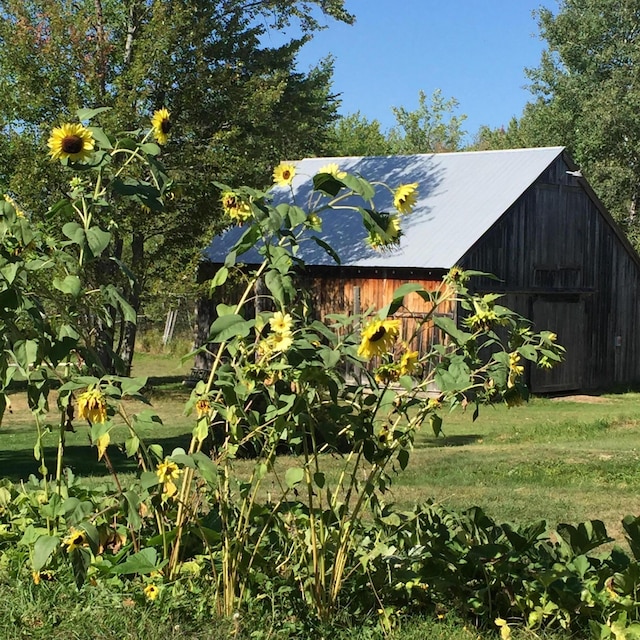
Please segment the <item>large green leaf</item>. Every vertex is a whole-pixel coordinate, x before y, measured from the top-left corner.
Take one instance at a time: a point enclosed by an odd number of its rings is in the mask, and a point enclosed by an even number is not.
[[[303,480],[304,476],[304,469],[299,467],[292,467],[286,470],[285,477],[285,482],[288,488],[293,488],[297,485]]]
[[[33,571],[39,571],[46,565],[53,553],[60,546],[60,538],[57,536],[42,535],[35,541],[32,559]]]
[[[63,225],[62,230],[63,234],[73,242],[80,245],[84,245],[85,239],[85,232],[83,227],[77,222],[73,221],[74,222],[69,222]]]
[[[110,110],[112,107],[102,106],[104,107],[92,108],[81,108],[76,111],[77,116],[80,121],[90,120],[99,114]]]
[[[111,234],[108,232],[94,226],[89,229],[86,234],[88,244],[91,251],[94,256],[100,256],[111,240]]]
[[[147,575],[155,571],[159,571],[165,563],[161,562],[159,563],[156,549],[152,548],[145,548],[129,557],[128,559],[112,568],[111,573],[117,575],[129,575],[134,574],[143,575]]]
[[[82,284],[80,278],[75,275],[70,274],[62,278],[57,277],[53,279],[53,286],[58,290],[76,297],[78,296],[82,288]]]
[[[107,135],[102,128],[98,127],[90,126],[88,129],[98,144],[101,148],[109,150],[113,148],[111,141]]]
[[[219,317],[211,324],[209,335],[209,340],[213,342],[222,342],[236,336],[243,337],[248,335],[253,323],[246,320],[236,313]]]

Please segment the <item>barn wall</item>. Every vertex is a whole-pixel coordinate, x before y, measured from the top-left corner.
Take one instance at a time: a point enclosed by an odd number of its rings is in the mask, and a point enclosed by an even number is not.
[[[409,273],[401,275],[397,273],[388,278],[385,269],[375,270],[358,269],[358,273],[336,269],[332,271],[326,270],[316,274],[312,271],[305,279],[305,288],[309,291],[315,316],[323,320],[328,313],[363,313],[370,309],[377,310],[392,301],[395,290],[407,282],[415,282],[432,292],[442,285],[442,273],[426,278]],[[409,341],[412,348],[424,352],[428,350],[434,342],[440,341],[442,337],[432,324],[425,324],[418,330],[425,316],[432,311],[432,306],[415,293],[405,296],[404,307],[394,315],[401,320],[401,339]],[[455,304],[445,303],[436,313],[455,317]]]
[[[503,282],[497,283],[484,279],[476,285],[479,289],[500,291],[506,293],[505,304],[534,321],[536,329],[547,329],[557,332],[560,343],[567,349],[566,363],[552,372],[531,371],[530,385],[534,391],[557,391],[592,390],[640,382],[640,342],[636,328],[640,313],[640,269],[637,257],[620,235],[589,190],[584,188],[579,180],[567,174],[568,166],[559,158],[462,259],[463,266],[496,274]]]

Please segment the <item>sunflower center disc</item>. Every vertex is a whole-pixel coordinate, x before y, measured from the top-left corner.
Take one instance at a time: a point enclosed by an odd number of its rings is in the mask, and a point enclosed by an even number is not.
[[[83,142],[82,138],[76,135],[71,135],[73,136],[68,136],[63,139],[61,145],[64,152],[68,154],[76,154],[81,152],[83,148]]]

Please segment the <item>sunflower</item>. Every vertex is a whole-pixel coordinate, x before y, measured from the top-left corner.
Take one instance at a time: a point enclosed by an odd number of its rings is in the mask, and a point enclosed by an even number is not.
[[[270,335],[267,341],[271,348],[272,352],[284,352],[288,350],[293,344],[293,340],[292,333],[289,331],[285,332],[279,333],[274,333]]]
[[[195,406],[198,418],[201,418],[208,415],[211,409],[210,404],[207,398],[201,398],[197,401]]]
[[[87,542],[86,535],[84,531],[72,528],[67,536],[63,542],[63,544],[67,545],[67,552],[69,553],[78,548],[86,546]]]
[[[383,249],[398,244],[401,234],[402,236],[399,217],[395,214],[387,215],[386,227],[383,231],[381,227],[370,230],[366,241],[373,249],[378,250]]]
[[[156,470],[156,474],[160,482],[164,484],[176,479],[180,476],[180,469],[176,463],[166,458],[164,461],[158,464]]]
[[[399,373],[398,369],[395,365],[391,364],[382,364],[375,372],[375,379],[379,384],[387,385],[397,381],[399,377]]]
[[[157,465],[156,471],[159,481],[163,486],[162,497],[163,501],[164,501],[174,496],[177,492],[177,487],[173,480],[179,477],[181,472],[177,464],[165,457],[165,460]]]
[[[310,213],[307,217],[306,224],[313,229],[320,232],[322,225],[322,219],[318,215],[314,213]]]
[[[241,199],[238,195],[231,191],[227,191],[222,194],[221,200],[224,212],[231,218],[239,223],[243,223],[251,217],[252,210],[249,204]]]
[[[167,143],[168,139],[168,135],[171,129],[170,112],[165,108],[163,108],[155,111],[151,119],[152,129],[153,134],[157,142],[163,145]]]
[[[79,416],[93,423],[105,423],[107,416],[107,404],[104,395],[97,389],[93,388],[88,390],[80,395],[77,400]]]
[[[507,384],[508,388],[514,387],[518,378],[521,377],[524,372],[524,367],[519,364],[521,358],[518,352],[513,352],[509,354],[509,368]]]
[[[48,141],[49,152],[53,160],[61,160],[68,159],[72,161],[83,161],[91,156],[94,146],[94,139],[92,133],[82,125],[78,123],[66,123],[59,127],[54,128]]]
[[[398,337],[400,329],[400,320],[375,320],[362,330],[361,343],[358,349],[358,355],[367,359],[387,353],[391,348]]]
[[[339,180],[341,180],[347,176],[346,172],[341,171],[337,163],[329,163],[319,169],[318,173],[325,173],[330,175]]]
[[[394,191],[394,206],[401,214],[410,214],[417,200],[417,193],[418,183],[411,183],[409,184],[401,185]]]
[[[145,597],[150,601],[155,601],[159,595],[160,589],[156,585],[152,584],[148,584],[143,590]]]
[[[287,186],[291,185],[291,184],[296,172],[295,165],[285,163],[281,163],[277,166],[276,166],[273,172],[273,179],[275,184],[279,186]]]
[[[269,321],[270,326],[272,331],[279,334],[290,333],[293,325],[293,320],[289,313],[284,314],[280,311],[276,311],[273,316]]]
[[[419,355],[418,351],[405,351],[400,359],[399,366],[400,375],[409,375],[413,374],[416,370],[418,362]]]
[[[24,211],[22,210],[11,196],[7,194],[4,194],[4,200],[10,204],[14,209],[17,217],[20,218],[24,218],[26,217]]]

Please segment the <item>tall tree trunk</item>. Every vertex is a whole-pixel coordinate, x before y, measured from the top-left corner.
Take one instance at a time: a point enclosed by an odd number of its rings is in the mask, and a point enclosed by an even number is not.
[[[138,275],[142,273],[144,257],[144,239],[141,233],[133,232],[132,237],[131,249],[132,253],[131,264],[131,271],[136,277],[127,300],[137,315],[139,311],[141,298],[142,284],[142,280]],[[126,375],[130,375],[134,355],[135,343],[137,332],[137,323],[124,321],[120,341],[119,350],[119,355],[123,362]]]
[[[111,374],[122,373],[122,368],[115,357],[115,335],[114,328],[117,321],[118,313],[115,307],[109,306],[108,311],[110,318],[109,324],[101,319],[96,319],[95,330],[96,335],[95,350],[103,371],[99,374],[106,373]],[[113,282],[117,275],[117,268],[112,260],[102,258],[98,262],[98,281],[102,283]],[[123,241],[119,235],[115,235],[112,240],[112,250],[111,255],[118,260],[122,259]]]
[[[207,296],[201,296],[196,300],[194,332],[194,341],[196,347],[207,345],[209,336],[210,326],[213,320],[214,312],[214,304],[211,298]],[[194,365],[191,372],[191,377],[198,379],[205,378],[212,365],[212,358],[210,354],[206,352],[200,352],[196,354]]]
[[[107,63],[106,50],[106,44],[102,6],[101,0],[94,0],[94,4],[96,16],[96,61],[98,69],[97,73],[100,84],[100,100],[104,98],[106,91]]]

